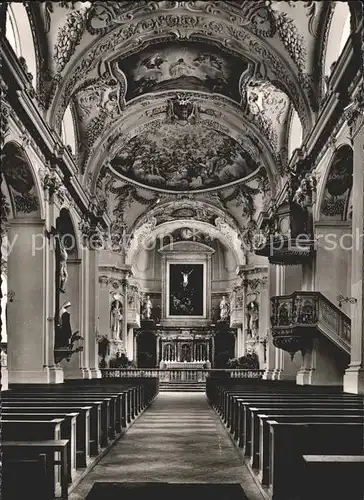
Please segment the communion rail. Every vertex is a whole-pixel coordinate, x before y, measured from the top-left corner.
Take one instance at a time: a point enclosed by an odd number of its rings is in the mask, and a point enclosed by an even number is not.
[[[165,382],[173,381],[194,382],[205,382],[208,376],[215,377],[221,376],[238,379],[261,379],[265,370],[253,369],[186,369],[180,368],[162,369],[154,368],[148,369],[138,368],[134,369],[124,368],[105,368],[101,370],[103,378],[137,378],[141,377],[152,378],[159,378],[160,381]]]

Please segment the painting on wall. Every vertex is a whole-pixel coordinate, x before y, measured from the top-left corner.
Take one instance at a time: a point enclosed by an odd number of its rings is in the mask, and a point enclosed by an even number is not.
[[[126,99],[129,100],[145,93],[175,89],[194,90],[223,94],[235,100],[240,102],[239,83],[240,76],[247,68],[247,63],[238,58],[227,54],[222,56],[215,48],[207,44],[187,44],[180,43],[167,45],[159,44],[139,54],[118,62],[119,68],[125,73],[128,83],[128,88]]]
[[[203,264],[169,264],[169,307],[168,316],[204,316],[204,268]]]
[[[351,147],[345,145],[338,150],[332,163],[326,184],[324,195],[321,207],[321,218],[326,219],[343,220],[350,217],[349,202],[353,180],[353,152]]]
[[[134,137],[127,142],[112,161],[111,164],[115,171],[130,179],[134,180],[148,186],[173,190],[197,190],[220,186],[239,179],[243,179],[257,170],[258,166],[239,144],[230,137],[220,132],[198,125],[186,125],[182,128],[177,125],[169,125],[165,124],[155,130],[146,131]]]
[[[3,149],[2,160],[2,173],[8,188],[10,196],[13,202],[16,215],[27,216],[33,216],[39,213],[40,206],[34,179],[29,166],[22,152],[18,146],[12,143],[8,143]]]

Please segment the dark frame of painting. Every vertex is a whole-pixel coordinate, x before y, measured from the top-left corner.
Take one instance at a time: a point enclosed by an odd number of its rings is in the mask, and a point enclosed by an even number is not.
[[[196,264],[169,263],[168,312],[168,317],[204,317],[205,293],[204,264],[200,263]]]

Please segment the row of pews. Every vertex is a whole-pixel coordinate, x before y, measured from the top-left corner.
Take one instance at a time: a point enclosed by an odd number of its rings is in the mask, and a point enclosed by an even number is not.
[[[18,500],[22,498],[36,498],[40,500],[67,499],[70,491],[97,461],[104,452],[130,426],[137,416],[151,404],[159,392],[159,380],[155,378],[107,379],[72,381],[57,385],[18,385],[1,393],[2,401],[1,417],[2,439],[2,499],[7,500]]]
[[[289,382],[276,381],[252,380],[239,381],[231,379],[208,379],[206,386],[207,399],[218,414],[234,440],[252,473],[265,498],[275,500],[364,500],[364,397],[344,393],[337,388],[298,386]]]

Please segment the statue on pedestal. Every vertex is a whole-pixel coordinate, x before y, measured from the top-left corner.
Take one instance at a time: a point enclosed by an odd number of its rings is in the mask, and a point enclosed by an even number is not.
[[[229,304],[227,300],[225,295],[224,294],[220,302],[220,319],[221,321],[225,321],[228,320],[229,316]]]
[[[63,305],[60,310],[59,315],[59,323],[56,332],[55,344],[55,348],[73,348],[73,343],[77,340],[81,340],[82,338],[78,333],[78,331],[72,333],[71,325],[69,308],[71,307],[71,302],[67,301]]]
[[[257,301],[253,300],[248,303],[247,307],[248,321],[248,325],[249,333],[254,337],[258,336],[259,330],[259,305]]]
[[[122,312],[122,304],[120,300],[118,299],[114,299],[111,304],[110,313],[110,326],[112,334],[112,338],[115,339],[120,339],[121,327],[121,321],[123,317]]]

